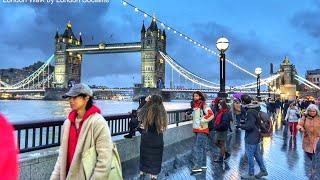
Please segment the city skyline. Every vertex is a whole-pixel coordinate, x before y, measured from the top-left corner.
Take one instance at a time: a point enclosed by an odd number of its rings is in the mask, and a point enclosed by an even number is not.
[[[228,58],[251,72],[258,66],[263,68],[262,77],[267,77],[269,72],[269,63],[274,63],[277,69],[285,56],[289,56],[290,61],[294,63],[299,73],[304,76],[306,70],[319,68],[319,60],[320,48],[318,42],[320,35],[318,31],[320,24],[311,18],[320,15],[320,4],[316,1],[290,3],[271,1],[260,2],[248,1],[241,3],[228,1],[224,2],[210,1],[203,3],[190,2],[190,4],[175,1],[147,2],[141,0],[129,1],[165,22],[215,50],[215,42],[217,38],[223,35],[230,40],[230,48],[226,53]],[[120,1],[112,1],[108,4],[100,5],[68,5],[56,6],[16,5],[0,4],[0,8],[4,10],[0,17],[0,24],[3,28],[0,32],[3,36],[0,41],[0,69],[12,67],[19,68],[30,65],[39,60],[46,60],[54,51],[54,37],[57,27],[60,33],[64,31],[66,23],[71,20],[75,35],[82,31],[84,44],[97,44],[103,41],[108,43],[140,41],[140,31],[143,20],[148,27],[151,21],[123,6]],[[89,55],[84,56],[82,72],[82,81],[91,84],[125,87],[132,86],[132,79],[134,75],[135,83],[139,83],[140,77],[140,52],[131,54]],[[211,55],[180,38],[172,33],[167,32],[167,52],[181,64],[193,72],[207,79],[215,82],[219,82],[219,68],[218,57]],[[227,64],[227,85],[238,85],[247,82],[252,82],[256,79]],[[170,69],[167,69],[167,77],[170,76]],[[173,11],[177,6],[180,11]],[[106,67],[114,66],[107,71]]]

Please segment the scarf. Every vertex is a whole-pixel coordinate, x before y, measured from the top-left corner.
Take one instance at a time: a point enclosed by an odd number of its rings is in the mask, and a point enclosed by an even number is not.
[[[223,115],[225,112],[228,112],[228,109],[220,109],[218,112],[217,116],[216,116],[214,124],[215,124],[215,126],[219,125],[221,123]]]

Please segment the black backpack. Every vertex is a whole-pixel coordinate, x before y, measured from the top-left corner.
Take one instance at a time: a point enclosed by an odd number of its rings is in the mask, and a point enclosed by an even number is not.
[[[258,118],[256,122],[257,127],[259,128],[260,134],[263,137],[271,137],[273,132],[273,123],[271,117],[266,113],[262,111],[253,110],[253,111],[258,112]]]

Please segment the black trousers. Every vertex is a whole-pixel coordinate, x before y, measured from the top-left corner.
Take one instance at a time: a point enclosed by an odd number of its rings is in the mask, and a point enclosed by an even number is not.
[[[132,118],[129,123],[129,134],[134,135],[135,135],[135,131],[136,131],[139,124],[138,118]]]

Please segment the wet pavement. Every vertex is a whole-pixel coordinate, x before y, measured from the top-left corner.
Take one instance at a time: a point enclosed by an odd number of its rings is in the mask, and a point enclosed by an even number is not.
[[[273,137],[269,138],[264,138],[261,147],[264,159],[269,175],[263,179],[289,180],[320,179],[319,173],[320,175],[319,169],[316,171],[315,176],[311,177],[311,162],[302,150],[302,134],[299,132],[295,140],[290,135],[287,127],[281,124],[281,119],[279,118],[274,124],[274,130]],[[216,179],[240,179],[241,174],[246,174],[248,170],[248,165],[244,150],[244,131],[234,130],[229,136],[227,146],[229,152],[231,152],[231,157],[223,163],[216,163],[211,160],[218,156],[218,149],[210,143],[210,150],[207,155],[207,164],[208,168],[207,171],[200,174],[192,175],[191,173],[192,163],[189,161],[176,169],[164,172],[164,171],[160,174],[159,179],[178,180],[209,179],[207,180]],[[255,161],[255,173],[259,172],[259,167]],[[319,167],[320,162],[318,160],[317,167]],[[130,177],[125,179],[131,179]]]

